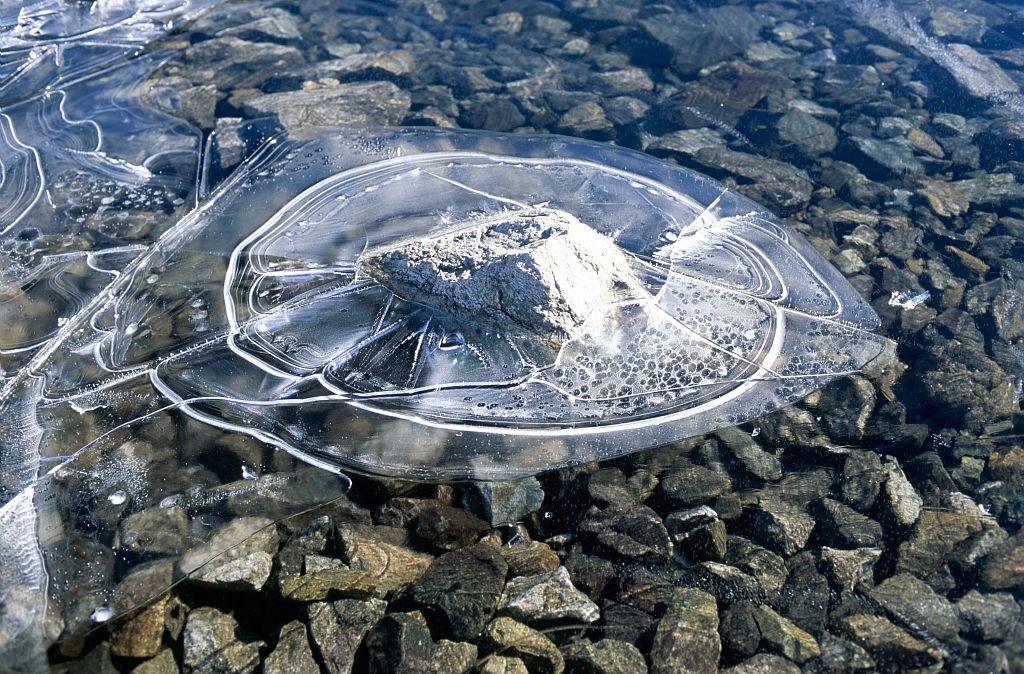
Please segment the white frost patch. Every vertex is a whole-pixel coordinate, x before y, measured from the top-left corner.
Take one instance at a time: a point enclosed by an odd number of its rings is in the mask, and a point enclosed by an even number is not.
[[[914,308],[925,302],[931,297],[930,292],[926,291],[916,294],[909,291],[894,291],[888,303],[891,306],[899,307],[905,310],[909,310]]]

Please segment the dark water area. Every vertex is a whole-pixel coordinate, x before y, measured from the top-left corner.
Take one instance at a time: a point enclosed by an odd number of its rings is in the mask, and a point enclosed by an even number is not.
[[[641,0],[312,2],[0,2],[0,672],[893,672],[1024,672],[1024,11],[1017,2],[645,2]],[[397,242],[414,211],[424,229],[527,208],[555,218],[574,204],[645,267],[647,289],[674,288],[680,238],[727,230],[731,265],[707,263],[722,278],[815,278],[840,309],[800,309],[823,322],[774,324],[777,361],[792,364],[737,410],[715,402],[689,426],[641,409],[636,434],[570,439],[544,432],[568,414],[600,427],[599,403],[553,368],[542,390],[566,393],[568,404],[523,398],[505,412],[452,363],[471,350],[480,372],[538,362],[581,336],[516,341],[428,321],[411,352],[383,349],[336,367],[339,353],[365,348],[353,326],[400,336],[420,310],[366,283],[360,266],[373,241]],[[801,298],[797,285],[740,293],[727,289],[695,301],[718,348],[752,295],[788,309]],[[430,407],[367,394],[398,381],[412,390],[426,367],[436,391],[458,390]],[[637,353],[648,340],[625,310],[589,343]],[[736,384],[739,359],[677,374]],[[325,231],[340,211],[373,226]],[[493,201],[489,209],[459,205],[467,193]],[[523,445],[494,428],[529,428]],[[672,409],[682,385],[656,390]],[[483,435],[472,423],[496,408]]]

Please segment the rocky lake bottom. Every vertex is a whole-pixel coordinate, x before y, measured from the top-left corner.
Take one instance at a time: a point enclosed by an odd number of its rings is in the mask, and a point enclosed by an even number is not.
[[[93,81],[55,78],[54,97],[65,91],[65,125],[92,117],[116,130],[118,110],[145,110],[183,156],[152,172],[191,175],[115,212],[106,207],[124,194],[55,183],[52,222],[21,221],[0,242],[2,262],[32,270],[40,255],[146,245],[221,183],[268,138],[314,126],[420,126],[560,134],[622,145],[704,173],[787,219],[871,303],[892,346],[876,365],[836,380],[798,403],[752,422],[605,462],[583,464],[512,481],[436,484],[347,473],[348,480],[303,464],[260,442],[165,411],[109,451],[147,482],[132,486],[97,462],[59,475],[58,497],[71,517],[42,543],[52,599],[45,615],[46,667],[55,672],[470,672],[503,673],[784,672],[1024,672],[1024,378],[1024,12],[1013,2],[801,2],[489,1],[391,0],[384,2],[226,2],[211,6],[123,57],[143,68]],[[0,374],[10,376],[25,363],[28,336],[57,326],[62,309],[32,303],[29,291],[0,284]],[[89,409],[46,417],[53,435],[95,437],[103,414]],[[134,488],[185,497],[142,508],[126,495]],[[202,332],[204,306],[186,323],[150,328],[193,337]],[[96,283],[91,271],[69,268],[50,285]],[[11,592],[4,598],[6,620],[33,603]],[[19,100],[19,74],[1,70],[8,100]],[[0,491],[8,499],[17,476],[4,474]]]

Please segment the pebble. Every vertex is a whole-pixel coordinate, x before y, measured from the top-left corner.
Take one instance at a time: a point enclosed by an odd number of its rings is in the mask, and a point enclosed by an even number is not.
[[[272,520],[259,517],[240,517],[224,525],[213,534],[207,543],[188,550],[179,560],[179,568],[183,574],[190,574],[191,582],[223,588],[254,592],[260,591],[269,578],[273,565],[273,559],[278,549],[279,541],[277,530]]]
[[[182,637],[183,661],[183,671],[193,674],[217,674],[230,672],[251,671],[260,663],[260,652],[264,645],[263,641],[243,641],[238,638],[239,625],[234,617],[215,608],[209,607],[200,607],[192,610],[189,614]]]
[[[365,638],[365,645],[368,661],[368,672],[372,674],[397,674],[405,672],[427,672],[431,669],[435,651],[435,647],[425,620],[422,615],[415,613],[390,613],[385,615],[370,629]]]
[[[938,594],[924,582],[909,574],[904,573],[889,577],[867,592],[868,596],[886,611],[890,618],[911,632],[925,639],[937,639],[947,642],[955,642],[959,634],[959,623],[957,614],[952,604],[944,597]]]
[[[753,616],[758,626],[762,640],[768,647],[790,660],[802,664],[820,655],[820,649],[817,642],[813,637],[767,606],[761,605],[754,610]]]
[[[320,670],[312,654],[305,625],[298,621],[292,621],[281,628],[275,648],[266,658],[263,664],[263,674],[319,674]]]
[[[411,101],[409,93],[398,88],[394,83],[385,81],[349,83],[320,88],[264,94],[246,100],[242,107],[249,115],[276,115],[284,127],[292,131],[311,126],[358,126],[395,125],[401,122],[410,109]]]
[[[864,648],[882,671],[901,671],[906,663],[912,663],[916,671],[939,671],[945,661],[946,653],[915,638],[883,617],[863,614],[857,614],[840,618],[838,625],[839,630],[855,643]]]
[[[606,638],[596,642],[587,641],[575,642],[564,650],[567,670],[571,674],[647,674],[648,670],[646,660],[638,648],[629,642]]]
[[[588,534],[614,554],[631,559],[654,562],[665,562],[672,558],[673,550],[672,545],[661,517],[649,507],[641,505],[627,507],[613,505],[603,509],[592,508],[585,513],[579,524],[580,532]]]
[[[509,617],[498,617],[488,624],[483,634],[484,646],[489,652],[505,654],[522,659],[529,671],[541,674],[561,674],[565,668],[565,662],[557,646],[540,632]]]
[[[544,501],[545,493],[536,477],[530,477],[519,480],[502,482],[475,482],[465,494],[463,501],[467,507],[479,513],[486,522],[492,527],[511,524],[518,522],[540,509]]]
[[[349,674],[352,670],[358,648],[367,633],[384,615],[387,605],[384,601],[377,599],[365,601],[350,599],[344,599],[332,602],[311,603],[305,608],[311,639],[316,648],[320,659],[329,674]]]

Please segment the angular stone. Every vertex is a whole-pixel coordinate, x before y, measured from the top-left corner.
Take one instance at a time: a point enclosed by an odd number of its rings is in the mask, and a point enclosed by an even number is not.
[[[395,674],[407,672],[429,672],[432,665],[435,647],[426,624],[421,615],[410,613],[391,613],[382,617],[364,638],[369,661],[368,670],[372,674]]]
[[[862,512],[869,510],[878,495],[882,482],[885,477],[880,459],[876,453],[869,451],[854,451],[848,455],[843,467],[842,476],[840,487],[843,499],[847,504]]]
[[[501,548],[501,553],[508,565],[508,572],[510,576],[526,576],[553,571],[560,566],[560,559],[557,553],[544,543],[536,541],[523,541],[512,545],[507,544]]]
[[[308,605],[306,610],[311,636],[328,674],[351,674],[356,652],[365,635],[383,616],[387,606],[386,602],[376,599],[365,601],[344,599],[329,603],[316,603]]]
[[[959,633],[959,621],[952,604],[922,581],[907,573],[902,573],[888,578],[867,592],[868,596],[885,610],[892,619],[910,631],[924,638],[930,637],[949,642],[956,640]]]
[[[188,524],[188,518],[183,508],[176,507],[166,508],[156,507],[146,509],[129,515],[120,523],[118,540],[114,547],[135,553],[155,555],[178,555],[185,549]]]
[[[716,434],[730,451],[735,459],[753,476],[766,481],[776,481],[782,476],[782,467],[778,458],[764,451],[751,436],[750,434],[736,427],[731,427],[724,429],[720,429]]]
[[[952,555],[960,543],[981,532],[983,527],[980,517],[952,511],[925,509],[921,513],[910,538],[899,546],[896,563],[896,572],[908,572],[919,578],[926,578],[937,571]]]
[[[648,506],[636,505],[631,507],[611,506],[601,510],[592,508],[586,512],[579,525],[579,530],[590,534],[605,547],[622,557],[652,561],[668,561],[672,555],[672,545],[661,518]]]
[[[778,592],[783,586],[788,576],[788,571],[785,560],[773,552],[738,536],[731,536],[729,540],[729,549],[726,561],[741,571],[754,577],[767,590],[773,593]]]
[[[478,655],[478,650],[476,645],[464,642],[455,642],[442,639],[436,643],[430,671],[436,674],[466,674],[472,670],[477,663]]]
[[[757,607],[749,602],[743,601],[734,604],[725,611],[722,616],[719,629],[725,651],[736,658],[748,658],[756,653],[761,643],[761,633],[756,619]]]
[[[183,671],[193,674],[218,674],[232,672],[251,671],[260,663],[260,650],[264,645],[263,641],[243,642],[237,638],[238,623],[232,616],[211,607],[200,607],[192,610],[189,614],[182,637],[183,661]]]
[[[276,115],[284,127],[290,131],[312,126],[387,126],[399,124],[411,108],[411,98],[409,93],[401,90],[394,83],[383,81],[372,81],[341,84],[333,87],[263,94],[245,101],[243,107],[250,116]]]
[[[906,477],[899,465],[894,462],[885,465],[885,480],[882,490],[882,510],[888,520],[900,527],[910,527],[915,523],[920,515],[923,504],[923,500]]]
[[[165,595],[151,604],[143,608],[129,618],[111,626],[110,648],[113,655],[121,657],[140,658],[152,658],[160,652],[165,625],[165,616],[170,600],[170,595]]]
[[[768,493],[758,497],[755,505],[746,510],[754,537],[767,546],[784,555],[790,556],[803,549],[806,544],[815,525],[815,520],[801,508]]]
[[[483,638],[489,652],[506,654],[522,659],[530,671],[542,674],[561,674],[565,666],[564,660],[559,650],[549,639],[539,632],[511,618],[505,617],[498,617],[487,626],[483,633]]]
[[[416,531],[419,536],[429,541],[437,548],[443,550],[455,550],[478,541],[490,528],[486,523],[465,509],[434,502],[426,504],[416,519]]]
[[[281,581],[280,590],[283,597],[295,602],[317,602],[343,597],[364,599],[374,596],[383,596],[383,592],[379,590],[373,577],[368,572],[342,568],[324,568],[311,573],[289,576]]]
[[[486,544],[478,544],[447,553],[435,559],[420,579],[410,587],[408,596],[413,601],[422,606],[429,616],[435,616],[444,621],[456,639],[472,639],[478,635],[495,611],[505,582],[507,564],[496,549]]]
[[[823,539],[833,546],[848,549],[867,547],[878,547],[883,542],[883,534],[881,526],[873,520],[843,504],[828,498],[823,498],[815,503],[812,511],[816,514]]]
[[[761,605],[753,613],[761,634],[762,640],[768,647],[792,661],[802,664],[820,655],[820,651],[817,641],[809,634],[767,606]]]
[[[292,621],[281,628],[276,646],[263,663],[263,674],[319,674],[320,670],[312,654],[305,625],[298,621]]]
[[[198,583],[224,588],[258,592],[268,579],[273,565],[273,556],[278,550],[279,538],[272,520],[260,517],[240,517],[224,525],[213,534],[207,543],[191,549],[180,558],[179,567],[182,573],[191,575],[191,580]]]
[[[853,642],[834,636],[829,633],[824,633],[819,641],[821,652],[820,657],[805,665],[804,671],[810,674],[845,674],[864,673],[876,671],[875,663],[865,650]]]
[[[483,320],[493,327],[546,337],[573,334],[594,310],[623,300],[650,297],[621,251],[610,239],[563,211],[543,207],[505,212],[476,220],[450,235],[410,242],[382,251],[372,251],[361,260],[360,273],[372,277],[397,292],[401,297],[477,323]]]
[[[650,654],[653,674],[667,674],[716,672],[721,651],[721,643],[718,631],[718,615],[715,597],[698,589],[680,588],[675,591],[674,597],[658,624]]]
[[[388,594],[401,586],[419,579],[434,559],[431,555],[418,552],[407,547],[396,545],[379,540],[373,536],[374,528],[340,524],[334,529],[342,550],[342,557],[351,569],[366,572],[372,580],[374,586],[379,593]]]
[[[691,506],[710,502],[731,489],[731,480],[722,474],[708,468],[686,462],[682,466],[675,467],[659,484],[659,490],[671,501],[681,506]]]
[[[964,633],[972,638],[988,642],[1005,640],[1015,631],[1020,632],[1022,625],[1022,610],[1011,594],[1005,593],[984,594],[973,588],[956,603]]]
[[[838,628],[850,639],[865,649],[883,671],[899,671],[936,672],[940,670],[946,657],[945,652],[919,641],[883,617],[864,614],[856,614],[840,618]]]
[[[1006,539],[997,545],[986,558],[981,571],[981,582],[987,588],[993,590],[1015,590],[1024,587],[1024,532],[1019,532],[1013,536]]]
[[[491,655],[483,660],[480,669],[481,674],[531,674],[522,659],[514,657],[499,655]]]
[[[695,509],[675,511],[667,516],[664,523],[672,541],[691,561],[723,561],[727,552],[727,533],[725,524],[718,518],[718,514],[710,507],[702,506]]]
[[[574,587],[565,566],[560,566],[556,571],[533,576],[513,578],[508,581],[498,605],[498,610],[520,621],[529,622],[566,619],[586,623],[595,622],[600,616],[599,607],[584,594]]]
[[[818,572],[812,554],[808,552],[797,558],[790,558],[790,572],[774,606],[782,615],[804,630],[817,637],[824,632],[827,622],[829,605],[832,597],[828,581],[825,576]]]
[[[179,674],[181,670],[176,662],[173,651],[169,648],[165,648],[159,652],[156,656],[143,662],[131,670],[131,674]]]
[[[499,482],[480,482],[472,484],[464,499],[465,505],[479,512],[492,527],[502,525],[515,524],[540,508],[545,498],[544,492],[537,478],[532,476],[518,480]]]
[[[777,123],[778,132],[781,139],[795,144],[803,154],[811,157],[830,152],[837,146],[838,139],[834,130],[830,125],[805,112],[795,111],[789,111]]]
[[[870,585],[873,581],[874,568],[881,556],[882,550],[878,548],[861,548],[854,550],[840,550],[824,546],[819,551],[819,563],[829,580],[831,585],[837,592],[844,593],[852,592],[859,584],[866,583]]]
[[[765,653],[760,653],[734,666],[720,670],[721,674],[799,674],[800,668],[784,658],[777,655]]]
[[[647,674],[648,670],[644,656],[636,646],[627,642],[606,638],[595,643],[585,640],[572,645],[566,650],[567,671],[573,674]]]

